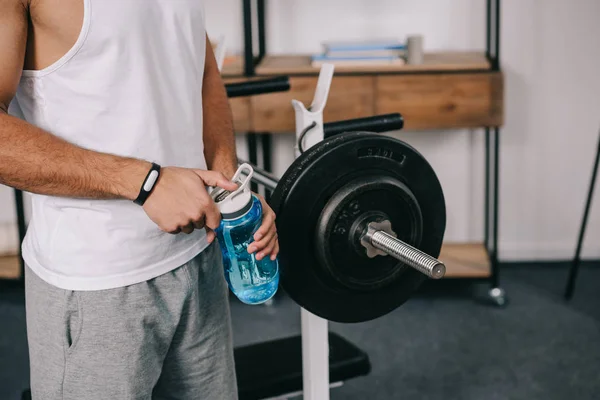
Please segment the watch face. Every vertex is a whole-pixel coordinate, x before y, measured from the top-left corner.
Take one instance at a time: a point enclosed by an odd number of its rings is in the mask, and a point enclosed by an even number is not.
[[[150,172],[146,181],[143,187],[143,189],[147,192],[151,191],[155,184],[157,180],[159,175],[158,171],[155,169]]]
[[[133,202],[139,205],[143,205],[149,196],[153,189],[159,177],[161,166],[155,163],[152,163],[152,167],[143,183],[138,196]]]

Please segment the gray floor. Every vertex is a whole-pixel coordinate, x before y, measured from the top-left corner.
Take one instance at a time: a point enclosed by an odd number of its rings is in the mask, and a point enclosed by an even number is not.
[[[600,399],[600,266],[587,266],[582,270],[574,299],[566,304],[561,297],[566,275],[565,264],[507,266],[502,269],[502,284],[511,301],[503,310],[484,303],[487,286],[446,283],[432,285],[393,313],[372,322],[349,325],[332,324],[331,329],[353,342],[369,354],[373,369],[369,376],[355,379],[332,391],[331,399],[458,399],[463,400],[528,399]],[[0,400],[18,399],[22,389],[27,386],[28,369],[22,292],[3,289],[0,295]],[[241,345],[296,334],[300,331],[299,308],[287,298],[281,296],[273,307],[248,307],[234,301],[232,305],[236,344]]]

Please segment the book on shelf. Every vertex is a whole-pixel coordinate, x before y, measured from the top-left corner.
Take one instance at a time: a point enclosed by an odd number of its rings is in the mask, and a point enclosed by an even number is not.
[[[394,52],[406,50],[406,45],[395,39],[371,39],[369,40],[359,40],[337,41],[327,41],[322,43],[324,54],[358,52]]]
[[[369,58],[387,58],[402,57],[405,55],[405,51],[403,50],[381,49],[383,50],[373,50],[351,51],[344,51],[324,52],[319,55],[323,57],[338,58],[350,58],[354,57]]]
[[[404,65],[405,46],[396,40],[392,39],[381,39],[378,40],[338,41],[330,41],[321,43],[323,50],[321,54],[316,54],[311,57],[311,63],[313,67],[319,67],[326,63],[344,66],[354,66],[358,67],[363,66],[392,65]]]
[[[405,65],[405,59],[398,55],[384,56],[369,56],[351,55],[339,56],[317,55],[313,55],[311,59],[311,63],[313,67],[319,67],[327,63],[342,66],[366,66],[389,65]]]

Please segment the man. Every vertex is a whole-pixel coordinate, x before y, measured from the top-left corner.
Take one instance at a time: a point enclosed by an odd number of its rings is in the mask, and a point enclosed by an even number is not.
[[[206,33],[203,0],[0,0],[0,183],[32,193],[32,215],[22,249],[26,267],[27,322],[33,399],[237,399],[226,285],[214,232],[221,217],[207,191],[207,187],[236,188],[229,180],[237,168],[231,115],[226,94]],[[273,213],[261,197],[265,211],[264,221],[249,249],[258,259],[277,256],[278,246]],[[8,114],[9,103],[22,109],[23,120]]]

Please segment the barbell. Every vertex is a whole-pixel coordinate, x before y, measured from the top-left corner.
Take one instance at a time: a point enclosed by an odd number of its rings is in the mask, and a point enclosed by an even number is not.
[[[233,98],[251,96],[271,93],[288,91],[290,88],[290,84],[289,77],[285,76],[278,76],[278,77],[256,80],[245,81],[225,84],[225,87],[228,98]]]
[[[325,139],[299,155],[280,179],[258,168],[254,169],[253,181],[273,190],[269,203],[277,216],[276,222],[280,247],[279,259],[281,288],[297,303],[310,312],[331,321],[344,323],[363,322],[383,316],[405,303],[427,279],[441,279],[445,273],[445,265],[437,259],[441,249],[446,223],[445,201],[441,185],[432,167],[417,150],[401,140],[372,132],[358,131],[326,135]]]

